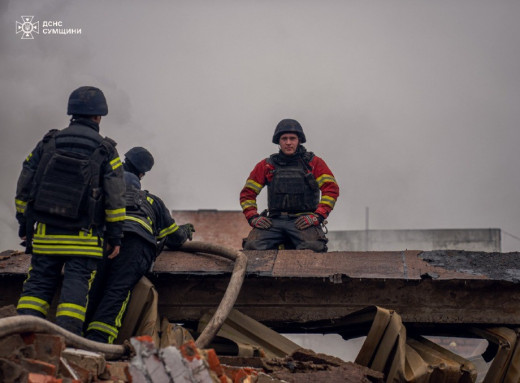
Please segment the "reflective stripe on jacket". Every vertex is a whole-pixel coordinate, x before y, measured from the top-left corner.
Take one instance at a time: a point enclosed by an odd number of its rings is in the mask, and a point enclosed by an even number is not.
[[[102,258],[103,254],[103,241],[102,237],[94,233],[92,229],[88,232],[81,231],[64,233],[60,228],[50,227],[42,223],[38,223],[33,239],[33,253],[37,254],[73,256],[82,256]]]

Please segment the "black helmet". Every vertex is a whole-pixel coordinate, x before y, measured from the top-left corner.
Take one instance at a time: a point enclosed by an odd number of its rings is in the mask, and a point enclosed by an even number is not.
[[[69,96],[67,114],[70,115],[105,116],[108,114],[108,106],[104,94],[100,89],[90,86],[83,86],[73,91]]]
[[[275,144],[279,144],[280,138],[283,134],[288,133],[294,133],[298,135],[299,139],[299,143],[301,144],[306,142],[306,138],[302,128],[298,121],[291,119],[285,119],[280,121],[276,127],[273,137],[272,142]]]
[[[125,155],[125,162],[129,162],[139,173],[145,173],[151,170],[154,164],[154,159],[151,153],[146,149],[142,147],[134,147],[128,151]]]

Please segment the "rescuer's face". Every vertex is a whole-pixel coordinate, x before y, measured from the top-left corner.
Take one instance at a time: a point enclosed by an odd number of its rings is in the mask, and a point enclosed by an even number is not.
[[[297,135],[293,133],[284,133],[280,138],[279,144],[280,146],[281,151],[286,155],[291,155],[295,154],[296,151],[299,143],[299,139]]]

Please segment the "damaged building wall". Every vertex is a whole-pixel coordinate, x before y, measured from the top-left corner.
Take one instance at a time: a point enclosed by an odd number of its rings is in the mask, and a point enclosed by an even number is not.
[[[332,231],[328,232],[329,244],[329,251],[382,251],[421,250],[425,251],[434,250],[459,250],[474,251],[501,252],[501,230],[494,228],[484,229],[435,229],[413,230],[369,230],[347,231]]]
[[[242,249],[242,239],[246,237],[251,229],[247,221],[241,211],[211,210],[173,210],[172,215],[176,222],[180,224],[191,222],[195,227],[196,231],[194,235],[194,240],[217,244],[237,249]]]

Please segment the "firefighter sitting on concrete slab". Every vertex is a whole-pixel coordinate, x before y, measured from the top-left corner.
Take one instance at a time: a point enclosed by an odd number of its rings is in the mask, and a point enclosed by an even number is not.
[[[280,151],[259,162],[250,174],[240,194],[240,203],[244,214],[252,228],[242,247],[246,250],[266,250],[282,248],[309,249],[318,252],[327,252],[327,239],[322,226],[334,206],[339,195],[339,189],[333,174],[323,159],[306,150],[302,144],[307,141],[302,128],[298,121],[291,119],[284,119],[276,126],[272,142],[279,145]],[[265,185],[267,186],[268,200],[268,208],[266,212],[258,214],[257,197]]]

